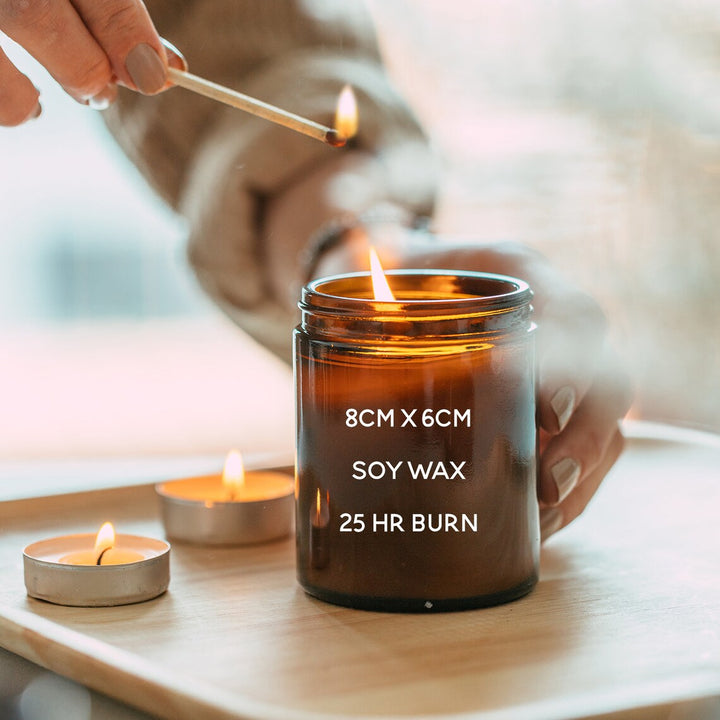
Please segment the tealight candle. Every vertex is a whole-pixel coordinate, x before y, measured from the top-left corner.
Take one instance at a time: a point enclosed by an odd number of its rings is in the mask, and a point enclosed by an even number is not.
[[[157,484],[156,491],[160,498],[162,516],[167,536],[171,539],[206,545],[238,545],[259,543],[281,538],[290,534],[292,528],[294,483],[290,477],[280,472],[264,471],[245,472],[240,454],[232,450],[227,457],[222,474],[180,479]]]
[[[115,533],[111,523],[105,523],[97,535],[87,533],[55,537],[30,544],[25,548],[23,557],[25,584],[29,596],[57,604],[84,607],[121,605],[142,602],[156,597],[166,591],[169,584],[169,544],[165,541],[139,536]]]
[[[104,523],[96,536],[94,548],[90,550],[84,549],[70,553],[59,558],[60,563],[75,565],[114,565],[132,563],[144,560],[145,556],[141,553],[123,548],[115,547],[116,539],[114,529],[111,523]]]
[[[421,612],[486,606],[515,599],[530,591],[538,578],[539,530],[535,472],[536,450],[533,333],[530,287],[523,280],[472,272],[403,270],[386,274],[390,285],[377,283],[366,272],[314,280],[302,290],[301,322],[295,332],[295,373],[297,393],[297,571],[303,589],[322,600],[365,609]]]

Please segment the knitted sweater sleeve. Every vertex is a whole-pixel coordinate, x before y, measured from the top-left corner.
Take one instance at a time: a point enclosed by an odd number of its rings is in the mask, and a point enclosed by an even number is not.
[[[311,238],[321,225],[351,211],[359,214],[384,201],[400,206],[413,215],[430,214],[434,192],[433,163],[420,125],[391,84],[383,68],[370,17],[359,0],[332,2],[321,0],[147,0],[147,5],[159,33],[180,49],[194,73],[330,126],[338,94],[345,83],[352,85],[359,102],[360,131],[351,149],[336,149],[282,127],[175,87],[152,98],[125,90],[104,116],[111,132],[158,193],[189,221],[188,256],[202,287],[239,325],[277,354],[289,359],[291,329],[296,321],[297,290],[306,279],[304,261]],[[284,213],[294,232],[275,232],[268,215]]]

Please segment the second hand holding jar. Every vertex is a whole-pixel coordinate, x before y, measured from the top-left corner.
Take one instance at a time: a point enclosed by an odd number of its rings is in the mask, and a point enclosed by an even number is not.
[[[524,282],[510,277],[469,272],[404,270],[387,273],[395,299],[376,300],[368,273],[318,279],[303,288],[300,325],[295,332],[295,371],[297,398],[297,570],[300,583],[309,594],[327,601],[358,608],[394,611],[437,611],[480,607],[513,600],[529,592],[537,581],[540,538],[536,492],[535,369],[530,287]]]

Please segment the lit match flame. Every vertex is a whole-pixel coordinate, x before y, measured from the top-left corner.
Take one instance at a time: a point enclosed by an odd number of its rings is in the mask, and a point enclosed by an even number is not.
[[[228,499],[233,500],[245,484],[245,474],[244,467],[241,455],[237,450],[231,450],[226,457],[222,475],[222,483]]]
[[[112,523],[106,522],[101,527],[96,537],[94,551],[96,558],[96,564],[100,565],[105,552],[113,547],[115,543],[115,532]]]
[[[382,301],[397,301],[390,288],[382,266],[374,248],[371,246],[369,249],[370,264],[371,270],[374,299]]]
[[[340,94],[338,99],[335,116],[335,130],[340,138],[347,140],[355,136],[358,129],[358,111],[356,99],[352,89],[349,85],[345,85]]]

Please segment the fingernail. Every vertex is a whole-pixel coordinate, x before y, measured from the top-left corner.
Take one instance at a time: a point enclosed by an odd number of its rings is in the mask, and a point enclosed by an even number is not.
[[[115,100],[117,96],[117,87],[114,85],[108,85],[104,90],[92,97],[88,98],[88,105],[93,109],[101,111],[107,109]]]
[[[29,119],[37,119],[42,113],[42,107],[40,103],[38,102],[35,108],[31,114],[29,115]]]
[[[574,388],[570,386],[564,386],[557,391],[551,399],[550,404],[557,418],[559,429],[561,431],[565,428],[571,416],[575,406],[576,396]]]
[[[164,38],[161,38],[161,42],[166,49],[169,65],[176,68],[184,71],[188,71],[188,63],[183,55],[174,45]]]
[[[131,50],[126,59],[125,66],[131,78],[139,91],[145,94],[153,94],[160,91],[165,85],[167,78],[165,66],[155,50],[149,44],[141,43]]]
[[[563,523],[563,516],[562,511],[558,508],[543,508],[540,513],[540,520],[541,542],[543,542],[562,527]]]
[[[558,498],[557,503],[561,502],[566,498],[576,485],[579,479],[581,471],[581,467],[579,463],[571,458],[564,458],[551,467],[551,473],[558,492]]]

